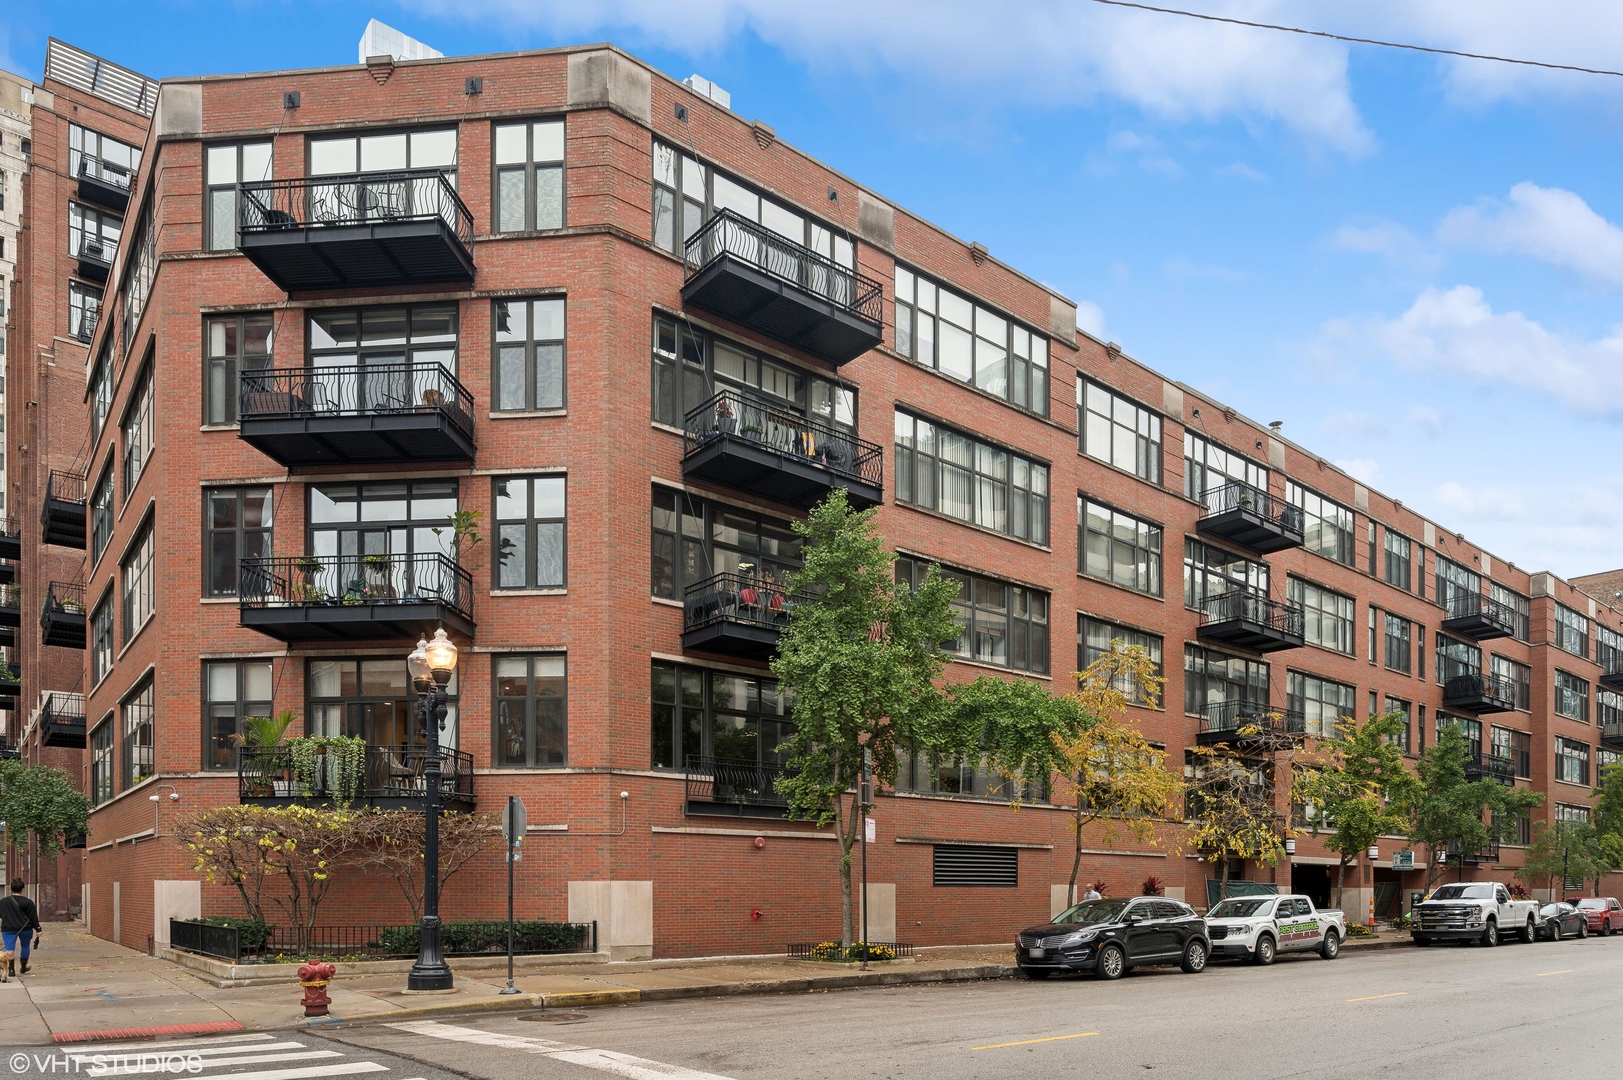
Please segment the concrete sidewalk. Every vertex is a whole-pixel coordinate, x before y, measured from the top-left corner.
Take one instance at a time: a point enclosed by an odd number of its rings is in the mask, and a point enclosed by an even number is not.
[[[420,995],[405,993],[402,973],[366,975],[336,980],[330,988],[332,1016],[348,1023],[494,1010],[601,1005],[690,997],[819,991],[864,986],[1003,978],[1016,975],[1011,946],[962,946],[921,949],[915,959],[873,964],[865,974],[852,965],[836,965],[768,956],[758,957],[557,964],[540,973],[517,976],[518,995],[499,995],[506,982],[504,971],[460,971],[452,993]],[[179,966],[96,938],[74,923],[50,923],[29,975],[0,986],[0,1025],[9,1044],[30,1045],[200,1031],[285,1028],[306,1025],[297,981],[219,989]],[[1407,936],[1384,935],[1347,941],[1348,953],[1408,944]]]

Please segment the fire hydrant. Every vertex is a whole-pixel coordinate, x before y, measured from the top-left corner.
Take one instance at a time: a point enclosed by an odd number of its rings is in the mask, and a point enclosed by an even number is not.
[[[336,972],[336,965],[329,963],[307,963],[300,966],[298,973],[300,984],[304,989],[302,1003],[307,1017],[327,1016],[331,1002],[326,989]]]

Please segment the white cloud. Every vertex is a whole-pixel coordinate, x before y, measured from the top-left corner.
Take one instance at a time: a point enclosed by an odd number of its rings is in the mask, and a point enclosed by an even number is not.
[[[1507,200],[1485,199],[1470,207],[1459,207],[1448,214],[1439,226],[1438,236],[1446,242],[1489,252],[1527,255],[1615,287],[1623,287],[1623,230],[1595,212],[1583,198],[1570,191],[1523,182],[1512,187]]]
[[[1404,415],[1406,422],[1426,436],[1434,439],[1440,436],[1446,423],[1444,415],[1437,408],[1419,404],[1409,406]]]
[[[1379,222],[1368,226],[1343,225],[1334,230],[1327,239],[1326,244],[1334,249],[1357,253],[1379,255],[1394,264],[1425,269],[1435,268],[1439,261],[1436,254],[1404,227],[1394,222]]]
[[[1456,481],[1442,483],[1435,491],[1435,498],[1438,504],[1454,516],[1475,521],[1507,521],[1521,519],[1526,513],[1522,499],[1512,491],[1496,487],[1467,488]]]
[[[1354,458],[1352,459],[1338,459],[1333,463],[1339,468],[1359,481],[1370,486],[1379,485],[1381,470],[1379,463],[1374,460],[1365,458]]]
[[[1098,304],[1088,301],[1079,301],[1077,305],[1076,321],[1079,329],[1097,338],[1103,339],[1106,325],[1104,312]]]

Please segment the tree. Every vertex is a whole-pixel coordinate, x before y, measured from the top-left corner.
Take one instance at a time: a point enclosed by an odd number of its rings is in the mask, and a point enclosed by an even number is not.
[[[1593,793],[1597,798],[1594,814],[1594,824],[1597,836],[1597,845],[1604,867],[1597,876],[1595,893],[1599,894],[1601,884],[1598,878],[1623,866],[1623,768],[1615,763],[1600,768],[1598,772],[1598,784]]]
[[[84,834],[87,828],[89,802],[85,795],[73,787],[64,771],[49,766],[25,764],[18,759],[0,760],[0,818],[13,842],[32,835],[40,856],[49,857],[57,853],[69,837]]]
[[[1406,810],[1415,780],[1405,767],[1402,750],[1392,742],[1407,720],[1401,711],[1382,715],[1371,715],[1361,727],[1349,717],[1337,722],[1335,738],[1321,742],[1307,768],[1293,768],[1292,801],[1315,807],[1310,830],[1317,837],[1323,829],[1334,829],[1324,845],[1339,855],[1336,906],[1342,907],[1346,867],[1382,836],[1402,832],[1407,824]]]
[[[1159,845],[1160,827],[1176,811],[1183,786],[1180,778],[1165,768],[1164,752],[1153,747],[1127,717],[1129,704],[1155,709],[1164,681],[1145,647],[1114,641],[1109,653],[1101,656],[1076,676],[1082,686],[1070,696],[1089,720],[1075,736],[1062,736],[1058,741],[1063,758],[1055,770],[1066,777],[1072,788],[1075,843],[1069,887],[1074,897],[1083,850],[1084,829],[1100,823],[1099,838],[1106,848],[1112,848],[1124,823],[1136,842],[1153,847]]]
[[[1273,762],[1263,757],[1251,756],[1226,748],[1198,748],[1192,751],[1192,775],[1186,782],[1185,813],[1189,821],[1188,842],[1207,857],[1219,861],[1219,898],[1227,894],[1230,859],[1252,860],[1273,867],[1284,852],[1280,817],[1274,806]]]
[[[236,888],[249,918],[265,923],[263,901],[265,884],[279,871],[270,851],[275,833],[272,809],[253,805],[229,805],[187,813],[180,818],[178,834],[188,837],[184,844],[194,857],[194,869],[210,883],[224,882]]]
[[[1491,840],[1500,839],[1501,822],[1517,820],[1542,803],[1542,795],[1529,789],[1510,787],[1493,780],[1467,781],[1463,770],[1472,746],[1457,724],[1441,728],[1436,742],[1421,755],[1416,767],[1417,780],[1407,811],[1410,842],[1427,844],[1431,850],[1425,879],[1428,891],[1445,867],[1450,851],[1460,856],[1462,876],[1464,854],[1479,851]],[[1491,814],[1491,824],[1484,824],[1484,814]]]
[[[361,815],[358,826],[361,831],[359,863],[361,867],[379,869],[390,874],[411,906],[413,922],[419,921],[423,889],[426,819],[422,811],[400,810],[369,811]],[[442,811],[439,820],[440,883],[443,892],[454,875],[481,853],[497,850],[502,844],[499,819],[493,814],[473,814]]]
[[[1582,881],[1603,876],[1609,869],[1600,834],[1588,822],[1556,820],[1552,823],[1540,824],[1526,853],[1524,865],[1516,871],[1516,877],[1531,886],[1542,883],[1555,898],[1554,880],[1562,879],[1561,897],[1566,895],[1566,880]]]

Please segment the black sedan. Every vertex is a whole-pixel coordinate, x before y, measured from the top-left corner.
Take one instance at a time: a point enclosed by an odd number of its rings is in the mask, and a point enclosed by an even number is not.
[[[1177,964],[1188,974],[1203,971],[1210,955],[1210,943],[1204,920],[1187,904],[1157,897],[1090,900],[1066,909],[1052,923],[1021,930],[1016,943],[1017,966],[1028,979],[1043,979],[1056,972],[1090,971],[1105,979],[1117,979],[1134,967]]]
[[[1565,937],[1585,938],[1588,932],[1588,920],[1587,913],[1566,902],[1554,902],[1543,906],[1540,910],[1542,922],[1538,932],[1541,939],[1558,941]]]

